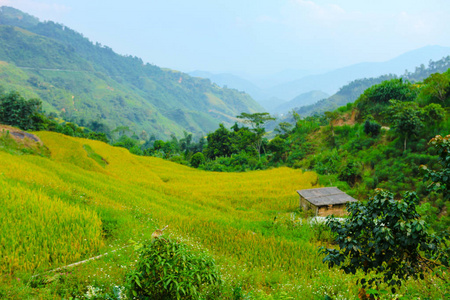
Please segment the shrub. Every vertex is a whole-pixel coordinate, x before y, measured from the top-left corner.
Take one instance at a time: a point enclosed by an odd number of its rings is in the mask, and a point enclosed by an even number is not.
[[[190,161],[190,163],[192,167],[197,168],[202,164],[205,162],[205,158],[203,154],[200,152],[196,152],[192,157]]]
[[[448,267],[449,263],[445,235],[442,237],[429,234],[427,224],[422,220],[416,210],[419,199],[415,193],[409,192],[404,193],[404,199],[399,201],[395,200],[392,193],[377,189],[376,195],[367,202],[354,202],[347,205],[350,216],[345,222],[341,223],[332,217],[327,219],[327,224],[337,236],[336,241],[340,249],[331,249],[321,248],[322,253],[327,254],[323,260],[329,267],[338,266],[347,274],[355,274],[358,269],[364,272],[361,279],[357,281],[364,288],[378,286],[383,282],[389,286],[399,286],[410,277],[424,279],[424,274],[441,264]],[[395,288],[391,291],[395,293]]]
[[[156,238],[151,242],[142,246],[136,268],[134,271],[127,275],[127,281],[130,291],[130,296],[140,299],[188,299],[209,298],[213,299],[218,296],[209,294],[221,285],[221,279],[213,258],[212,258],[204,252],[198,252],[194,251],[178,241],[167,238]]]
[[[339,172],[338,177],[339,180],[347,182],[350,186],[354,186],[354,185],[358,179],[359,180],[361,177],[359,173],[358,166],[355,162],[350,162]]]
[[[381,129],[381,125],[374,121],[367,119],[365,122],[364,127],[364,131],[367,135],[371,134],[372,136],[376,136],[380,133]]]

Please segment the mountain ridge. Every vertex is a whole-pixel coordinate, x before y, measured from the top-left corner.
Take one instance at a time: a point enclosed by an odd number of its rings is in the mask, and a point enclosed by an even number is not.
[[[292,100],[299,95],[315,90],[320,90],[331,95],[337,92],[343,86],[355,80],[366,78],[377,77],[390,74],[401,76],[406,70],[413,71],[422,64],[426,64],[431,60],[438,60],[450,54],[450,47],[444,47],[436,45],[430,45],[409,51],[386,61],[380,62],[363,62],[332,70],[325,72],[309,74],[305,70],[302,77],[298,79],[290,81],[285,80],[279,84],[265,88],[254,89],[259,86],[253,81],[231,74],[225,74],[228,76],[233,76],[234,81],[241,80],[238,85],[234,85],[233,82],[222,80],[226,78],[223,74],[214,74],[204,71],[202,71],[206,78],[220,85],[224,85],[248,92],[256,100],[267,109],[271,112],[276,112],[274,109],[284,103]],[[244,82],[250,82],[251,87],[245,88]]]
[[[185,131],[202,135],[216,128],[220,122],[230,125],[234,122],[234,117],[244,111],[251,113],[265,110],[248,95],[233,89],[221,88],[207,79],[195,78],[176,70],[164,69],[144,62],[136,56],[123,56],[116,53],[110,48],[90,41],[81,34],[65,26],[51,21],[41,22],[36,18],[13,8],[3,6],[0,10],[0,61],[4,61],[9,65],[1,67],[4,79],[1,83],[6,89],[22,89],[27,94],[41,98],[44,103],[44,107],[68,120],[103,120],[112,128],[124,125],[138,132],[144,130],[161,138],[166,138],[173,134],[180,136]]]

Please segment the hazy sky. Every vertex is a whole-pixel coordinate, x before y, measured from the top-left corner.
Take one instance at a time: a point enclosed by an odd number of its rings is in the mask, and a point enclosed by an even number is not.
[[[140,57],[146,62],[183,71],[204,70],[215,72],[230,71],[254,74],[275,72],[287,69],[329,69],[365,61],[385,61],[405,52],[428,45],[450,46],[450,0],[344,0],[340,1],[324,0],[225,0],[127,0],[0,0],[0,4],[15,7],[44,20],[52,20],[68,26],[94,41],[113,48],[116,52]]]

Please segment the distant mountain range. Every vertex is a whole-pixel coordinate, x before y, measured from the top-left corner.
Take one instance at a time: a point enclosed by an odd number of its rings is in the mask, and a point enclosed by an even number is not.
[[[373,62],[361,63],[319,74],[310,74],[313,72],[301,71],[296,73],[292,70],[288,72],[293,75],[297,74],[299,78],[295,80],[286,80],[285,73],[281,73],[277,80],[275,75],[271,77],[273,82],[277,81],[278,83],[274,85],[259,86],[253,81],[229,74],[214,74],[197,71],[192,73],[200,75],[194,75],[207,78],[221,86],[226,85],[230,88],[235,88],[248,93],[262,105],[271,112],[280,112],[276,108],[282,104],[292,100],[302,94],[313,91],[321,91],[328,94],[334,94],[343,86],[355,80],[360,79],[376,77],[389,74],[394,74],[400,76],[405,73],[405,70],[413,71],[423,65],[427,65],[430,60],[438,60],[446,56],[450,55],[450,47],[434,46],[427,46],[414,50],[410,51],[385,62]],[[304,105],[309,105],[310,99],[304,98]]]
[[[351,102],[354,102],[365,90],[373,85],[378,84],[386,80],[400,77],[404,79],[413,82],[421,81],[428,77],[434,73],[442,73],[447,71],[450,67],[450,56],[447,56],[435,61],[431,59],[426,66],[422,64],[414,69],[412,72],[406,72],[401,76],[397,76],[393,74],[384,75],[376,77],[359,79],[353,81],[340,88],[338,92],[327,98],[325,98],[313,104],[299,107],[294,109],[298,114],[304,117],[316,114],[321,114],[327,111],[332,111]]]
[[[194,77],[178,71],[160,68],[154,65],[144,64],[140,58],[116,54],[111,48],[90,41],[81,34],[63,25],[52,22],[40,22],[37,18],[13,8],[2,6],[0,10],[0,88],[8,90],[17,90],[28,98],[35,97],[42,99],[45,111],[57,114],[66,120],[84,123],[94,120],[104,122],[112,129],[118,126],[128,126],[137,133],[143,130],[160,138],[166,138],[173,134],[181,136],[185,131],[197,134],[203,134],[215,130],[220,122],[231,126],[235,121],[235,117],[242,112],[261,112],[265,110],[247,94],[230,88],[222,88],[207,79]]]
[[[329,97],[330,95],[321,91],[312,91],[305,93],[301,94],[290,101],[283,103],[275,108],[273,111],[276,113],[281,113],[279,114],[285,113],[295,108],[301,107],[302,106],[314,104],[320,100],[324,99]]]

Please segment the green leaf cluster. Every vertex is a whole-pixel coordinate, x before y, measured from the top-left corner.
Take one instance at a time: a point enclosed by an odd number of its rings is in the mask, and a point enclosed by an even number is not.
[[[214,259],[204,252],[195,251],[179,241],[168,238],[163,238],[159,237],[144,245],[140,249],[139,259],[135,268],[127,277],[131,298],[136,297],[139,299],[196,299],[202,298],[207,299],[214,299],[222,281],[218,269],[216,268]]]
[[[364,274],[359,282],[363,288],[378,286],[383,283],[389,286],[399,286],[410,277],[423,279],[427,271],[441,264],[448,267],[449,263],[448,250],[448,240],[445,235],[441,236],[429,234],[427,224],[422,220],[416,210],[419,199],[414,192],[406,192],[401,200],[395,200],[392,193],[382,190],[377,190],[375,195],[366,202],[354,202],[347,205],[349,216],[343,223],[329,216],[326,223],[337,236],[335,241],[340,249],[327,249],[322,247],[320,251],[326,255],[322,261],[332,267],[336,265],[346,273],[356,274],[360,269]]]

